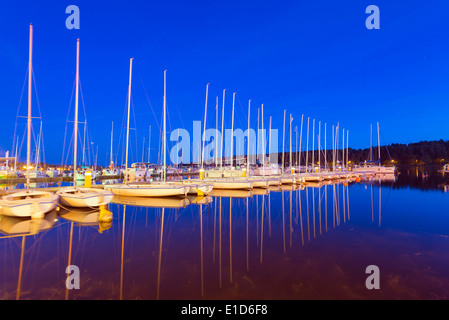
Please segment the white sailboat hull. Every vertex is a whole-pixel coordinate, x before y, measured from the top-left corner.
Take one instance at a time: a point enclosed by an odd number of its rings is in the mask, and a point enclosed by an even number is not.
[[[47,213],[55,209],[58,203],[59,195],[48,192],[35,190],[26,190],[24,191],[17,192],[4,196],[0,201],[0,214],[8,216],[21,217],[42,217]]]
[[[248,180],[244,180],[238,181],[241,179],[228,179],[230,180],[222,179],[218,179],[216,180],[203,180],[206,182],[212,184],[214,189],[221,189],[232,190],[245,189],[249,190],[253,188],[254,183],[252,181]]]
[[[369,167],[361,167],[355,168],[351,171],[358,172],[366,173],[381,174],[394,174],[396,169],[395,167],[377,166],[371,166]]]
[[[111,202],[113,197],[113,193],[107,190],[96,189],[92,188],[82,188],[70,187],[57,191],[56,193],[60,198],[60,203],[65,206],[75,207],[79,208],[90,207],[98,207],[102,205],[105,205]]]
[[[159,184],[141,184],[129,185],[119,184],[115,185],[111,184],[112,185],[105,185],[104,188],[110,191],[115,195],[127,196],[142,197],[158,197],[181,196],[186,196],[190,189],[190,186],[181,185]]]

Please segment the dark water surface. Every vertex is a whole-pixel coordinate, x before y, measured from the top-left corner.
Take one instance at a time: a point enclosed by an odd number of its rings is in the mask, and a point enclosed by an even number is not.
[[[98,212],[76,214],[62,210],[48,214],[44,221],[23,220],[0,217],[0,299],[162,299],[211,299],[449,299],[449,193],[445,192],[446,177],[438,173],[407,169],[394,179],[360,181],[301,188],[285,187],[267,192],[260,190],[248,198],[246,192],[233,195],[221,194],[201,200],[206,204],[192,204],[179,208],[158,208],[110,203],[109,210],[114,214],[111,224],[98,224]],[[68,264],[79,266],[80,273],[80,289],[67,290],[65,284],[67,276],[65,271]],[[379,267],[380,290],[368,290],[365,284],[368,275],[365,270],[370,264]]]

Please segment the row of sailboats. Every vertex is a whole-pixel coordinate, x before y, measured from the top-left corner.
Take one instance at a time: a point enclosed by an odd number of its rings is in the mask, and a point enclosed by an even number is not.
[[[249,158],[250,150],[250,117],[251,99],[248,103],[248,129],[246,167],[241,172],[233,169],[233,139],[231,139],[231,166],[227,176],[221,162],[220,170],[209,170],[205,173],[204,162],[204,149],[205,137],[203,137],[203,145],[201,157],[200,179],[185,179],[178,181],[167,181],[166,100],[166,69],[164,73],[163,120],[163,165],[162,180],[145,183],[132,182],[129,178],[128,157],[129,132],[132,80],[133,58],[130,58],[127,108],[126,143],[125,168],[125,178],[123,183],[105,185],[104,189],[76,187],[77,165],[78,102],[79,86],[79,38],[77,42],[76,76],[75,114],[74,129],[74,186],[61,189],[55,193],[29,189],[30,170],[31,102],[32,52],[32,26],[30,26],[30,37],[28,93],[27,168],[27,187],[25,191],[13,193],[2,198],[0,205],[2,213],[22,216],[31,216],[47,212],[55,207],[59,200],[62,205],[77,207],[95,207],[107,205],[112,199],[113,195],[147,197],[187,196],[188,194],[205,195],[209,194],[214,188],[219,189],[235,190],[259,188],[267,188],[274,185],[301,183],[305,181],[301,174],[297,175],[292,167],[290,173],[283,172],[284,158],[282,161],[282,170],[275,174],[266,171],[264,162],[259,173],[251,167]],[[206,120],[209,84],[207,84],[204,120],[204,133],[206,128]],[[234,123],[234,115],[235,93],[233,92],[232,127]],[[222,131],[223,127],[225,90],[223,90],[223,104]],[[262,138],[262,149],[265,150],[265,133]],[[291,140],[290,136],[290,166],[292,166]],[[263,131],[263,103],[262,105],[262,133]],[[284,112],[284,140],[285,138],[285,110]],[[290,114],[290,135],[292,118]],[[223,140],[220,148],[223,152]],[[218,97],[217,99],[217,112],[218,110]],[[282,155],[284,157],[284,149]]]
[[[3,196],[0,200],[0,213],[7,216],[41,218],[47,213],[54,210],[59,204],[72,207],[78,207],[82,208],[89,207],[104,207],[112,200],[113,194],[106,190],[76,187],[77,169],[76,165],[77,161],[77,141],[78,119],[78,102],[79,80],[79,38],[77,42],[76,77],[76,92],[75,111],[74,134],[74,162],[73,187],[64,188],[54,193],[30,188],[30,178],[32,175],[30,171],[31,138],[32,100],[32,87],[31,82],[33,71],[32,63],[33,45],[33,26],[30,24],[29,45],[28,87],[28,104],[27,127],[27,155],[26,178],[26,186],[25,190],[13,193]]]

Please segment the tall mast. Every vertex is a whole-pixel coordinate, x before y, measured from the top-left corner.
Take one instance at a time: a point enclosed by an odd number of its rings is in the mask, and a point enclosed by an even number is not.
[[[319,165],[318,170],[320,173],[321,169],[321,163],[322,165],[321,160],[321,121],[319,121],[319,125],[318,142],[318,163]]]
[[[204,119],[203,130],[202,141],[203,139],[202,148],[201,165],[201,169],[203,169],[204,160],[204,156],[205,138],[206,125],[207,107],[208,94],[209,82],[206,87],[206,91],[205,108]]]
[[[294,133],[295,131],[295,151],[296,149],[295,154],[296,152],[295,157],[295,165],[297,168],[298,164],[298,126],[295,126]]]
[[[142,150],[142,163],[144,162],[145,148],[145,137],[143,137]]]
[[[283,135],[282,152],[282,157],[281,174],[284,174],[284,158],[285,158],[284,154],[285,138],[285,121],[286,115],[286,111],[284,108],[283,128]]]
[[[110,152],[110,164],[114,163],[113,162],[113,122],[112,120],[111,131],[111,137]]]
[[[306,172],[308,172],[308,157],[309,153],[308,149],[309,143],[309,123],[310,117],[308,117],[307,120],[307,132],[306,149]]]
[[[215,143],[215,168],[217,168],[218,164],[218,129],[218,96],[216,96],[216,126]]]
[[[271,152],[272,139],[271,139],[272,137],[271,132],[272,120],[272,116],[270,116],[269,127],[269,143],[268,150],[270,155],[270,159],[271,159],[271,155],[270,150]],[[271,164],[271,161],[270,162]]]
[[[220,157],[220,167],[222,170],[223,164],[223,145],[224,127],[224,115],[225,97],[225,93],[226,89],[223,89],[223,97],[222,114],[222,129],[221,140]]]
[[[232,108],[232,112],[231,129],[231,154],[230,158],[231,168],[233,167],[233,149],[234,133],[233,129],[234,123],[234,113],[235,99],[235,95],[236,93],[234,91],[233,95]]]
[[[259,144],[259,138],[260,122],[260,108],[258,108],[257,122],[257,126],[256,143],[256,149],[257,159],[260,160],[259,155],[259,153],[258,153],[260,149]],[[257,161],[256,162],[257,164]]]
[[[163,148],[164,146],[163,155],[163,161],[164,161],[163,165],[163,169],[164,183],[166,180],[166,174],[167,170],[166,165],[166,147],[167,149],[166,140],[166,71],[168,70],[164,70],[164,87],[163,106],[163,141],[164,143]]]
[[[324,131],[324,163],[325,171],[327,171],[327,151],[326,134],[326,125],[327,125],[325,122]]]
[[[334,136],[335,134],[334,127],[332,124],[332,171],[335,171],[335,143]]]
[[[132,74],[132,63],[134,58],[131,58],[130,61],[129,81],[128,92],[128,101],[127,120],[127,126],[126,143],[125,162],[125,172],[127,171],[128,167],[128,152],[129,138],[129,134],[130,108],[131,94]],[[125,176],[125,184],[127,181],[127,173]]]
[[[347,130],[346,133],[346,143],[347,145],[346,150],[347,148],[346,153],[346,166],[348,166],[348,162],[349,158],[348,156],[349,148],[348,137],[349,139],[349,130]]]
[[[150,153],[151,147],[150,149],[151,141],[151,125],[149,125],[149,132],[148,147],[148,163],[150,163]]]
[[[250,106],[251,100],[249,100],[248,107],[248,131],[247,140],[247,175],[249,175],[250,165]]]
[[[338,162],[338,139],[339,127],[339,123],[337,123],[337,125],[335,129],[336,130],[335,137],[335,164],[334,164],[335,166]]]
[[[312,170],[314,173],[315,169],[315,162],[314,153],[315,155],[314,150],[315,142],[314,138],[315,130],[315,119],[313,119],[313,124],[312,128],[313,126],[312,133]]]
[[[370,161],[373,161],[372,143],[372,124],[370,124]]]
[[[30,23],[29,42],[29,56],[28,79],[28,106],[27,129],[27,160],[26,177],[27,175],[26,186],[29,190],[30,178],[30,165],[31,143],[31,107],[32,93],[31,89],[32,71],[32,59],[33,37],[33,27]]]
[[[261,106],[261,120],[262,138],[262,147],[263,153],[262,157],[263,163],[263,175],[265,175],[265,157],[266,153],[264,141],[265,141],[265,137],[263,123],[263,103]]]
[[[300,144],[299,151],[299,173],[301,173],[301,162],[302,146],[302,134],[303,124],[303,120],[304,114],[302,114],[301,119],[301,124],[300,139],[299,146]]]
[[[378,139],[378,156],[379,166],[381,166],[380,159],[381,159],[380,152],[380,135],[379,122],[377,122]]]
[[[342,161],[341,159],[342,165],[341,165],[343,170],[344,166],[344,162],[345,158],[344,151],[345,147],[344,149],[345,144],[344,143],[345,131],[346,130],[342,129]]]
[[[290,155],[289,159],[290,165],[290,174],[292,171],[292,120],[293,122],[292,114],[290,114]]]

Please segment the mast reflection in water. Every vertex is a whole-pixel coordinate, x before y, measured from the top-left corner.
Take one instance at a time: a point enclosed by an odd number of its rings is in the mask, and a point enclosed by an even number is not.
[[[119,199],[108,207],[114,217],[110,224],[99,223],[100,212],[73,212],[62,210],[49,214],[41,221],[0,217],[1,284],[0,299],[161,299],[375,299],[446,299],[449,295],[449,217],[449,194],[444,192],[445,178],[430,176],[428,184],[413,172],[403,172],[394,180],[342,181],[336,184],[310,184],[305,187],[293,186],[271,187],[267,190],[224,192],[216,190],[208,197],[166,201],[163,208],[155,206],[155,202],[135,199]],[[68,290],[65,286],[67,264],[77,265],[80,270],[80,290]],[[367,290],[365,268],[370,265],[378,265],[380,272],[380,290]]]

